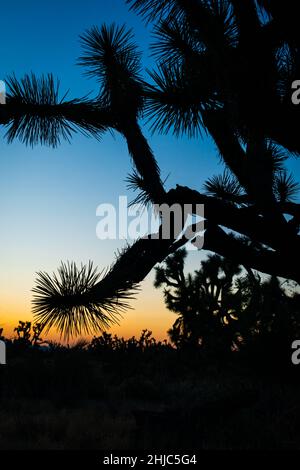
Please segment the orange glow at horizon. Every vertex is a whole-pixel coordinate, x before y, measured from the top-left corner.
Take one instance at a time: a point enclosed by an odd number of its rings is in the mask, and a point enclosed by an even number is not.
[[[162,291],[154,289],[153,284],[153,277],[151,274],[141,285],[141,289],[134,300],[131,303],[132,308],[127,310],[120,319],[119,325],[113,325],[107,332],[128,338],[134,336],[139,337],[142,330],[147,328],[152,331],[154,337],[158,340],[162,340],[167,338],[167,330],[171,327],[175,320],[175,316],[173,312],[168,311],[164,305]],[[14,329],[18,324],[19,320],[24,321],[33,321],[33,317],[31,311],[31,288],[33,284],[29,287],[28,279],[16,276],[12,285],[12,278],[6,282],[6,288],[1,292],[0,311],[0,327],[4,329],[4,336],[8,338],[14,337]],[[58,333],[53,329],[47,336],[42,335],[42,339],[64,342]],[[81,336],[68,341],[72,343],[81,338]]]

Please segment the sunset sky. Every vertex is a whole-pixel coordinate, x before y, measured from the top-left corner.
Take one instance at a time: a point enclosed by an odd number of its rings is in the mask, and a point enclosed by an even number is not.
[[[113,262],[116,251],[124,245],[124,241],[102,241],[96,238],[96,208],[101,203],[117,204],[119,195],[134,196],[127,191],[125,179],[132,169],[125,142],[118,136],[105,135],[101,142],[77,134],[70,144],[64,143],[56,149],[38,147],[28,148],[18,142],[8,145],[3,138],[6,130],[0,129],[0,147],[1,155],[0,190],[1,231],[0,236],[1,269],[0,274],[0,325],[8,335],[19,320],[31,320],[31,293],[36,271],[52,272],[59,266],[61,259],[85,263],[92,259],[101,270]],[[29,1],[25,2],[20,0],[2,5],[0,35],[1,47],[0,80],[13,73],[19,78],[32,71],[38,75],[51,72],[60,79],[62,96],[70,88],[69,98],[81,97],[90,92],[93,97],[97,92],[97,83],[85,77],[83,68],[75,64],[81,52],[78,36],[93,25],[108,23],[125,24],[134,29],[136,40],[143,52],[144,65],[149,68],[154,63],[149,54],[150,31],[135,14],[129,12],[124,0],[86,0],[82,2],[54,0],[50,2]],[[207,138],[200,140],[176,139],[172,136],[151,136],[146,126],[145,131],[159,163],[163,179],[167,178],[166,188],[173,187],[177,183],[199,189],[208,177],[223,170],[215,147]],[[175,315],[164,308],[162,291],[154,290],[152,273],[143,283],[137,300],[131,305],[135,308],[125,314],[120,326],[111,330],[127,337],[139,333],[143,327],[151,329],[157,338],[164,338],[175,319]],[[187,269],[197,269],[204,252],[190,252]],[[291,162],[294,170],[299,171],[299,164],[296,160]]]

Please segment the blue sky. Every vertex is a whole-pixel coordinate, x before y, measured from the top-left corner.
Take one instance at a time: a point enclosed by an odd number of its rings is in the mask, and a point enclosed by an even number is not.
[[[131,164],[124,141],[118,136],[105,135],[101,142],[76,135],[70,144],[64,143],[57,149],[37,147],[27,148],[18,142],[8,145],[3,138],[5,131],[0,129],[1,170],[0,175],[0,208],[2,219],[0,237],[1,263],[0,284],[1,288],[0,325],[8,326],[17,319],[30,319],[30,301],[35,272],[39,270],[54,271],[63,259],[86,263],[90,258],[102,269],[113,261],[115,251],[125,243],[116,241],[101,241],[96,238],[96,207],[103,202],[116,204],[119,195],[127,195],[125,178],[131,171]],[[13,73],[19,78],[32,71],[37,75],[50,72],[60,79],[62,96],[69,88],[69,98],[85,96],[90,91],[93,97],[97,92],[97,83],[83,76],[84,68],[75,65],[81,50],[78,36],[91,26],[106,23],[126,24],[134,30],[136,40],[143,52],[143,61],[146,68],[154,65],[149,53],[150,31],[135,14],[131,13],[123,0],[45,1],[30,0],[25,2],[19,0],[4,4],[1,8],[1,26],[0,35],[1,51],[0,80]],[[199,189],[206,178],[222,171],[218,155],[213,144],[208,139],[200,140],[176,139],[172,136],[150,136],[146,126],[145,131],[159,163],[163,179],[168,176],[167,187],[171,187],[178,183]],[[140,327],[148,327],[160,336],[175,319],[174,315],[166,311],[163,305],[162,293],[152,287],[153,275],[144,282],[144,289],[135,305],[135,310],[126,314],[120,330],[135,334]],[[189,268],[197,268],[203,253],[192,253],[189,258]],[[298,163],[293,160],[292,165],[299,169]]]

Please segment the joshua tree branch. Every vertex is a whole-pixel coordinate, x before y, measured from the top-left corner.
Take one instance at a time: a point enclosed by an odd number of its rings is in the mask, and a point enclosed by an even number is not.
[[[261,248],[258,250],[246,245],[241,241],[228,235],[219,227],[215,225],[210,225],[205,232],[204,243],[204,249],[215,252],[222,256],[235,260],[239,264],[250,266],[252,269],[269,274],[295,280],[296,282],[300,282],[300,275],[290,261],[285,256],[273,251]]]
[[[41,143],[56,146],[60,141],[60,132],[64,138],[70,138],[72,131],[79,130],[86,134],[98,135],[109,128],[114,128],[115,124],[113,116],[107,109],[99,107],[96,103],[77,100],[50,105],[51,104],[38,104],[19,102],[18,100],[8,98],[6,105],[0,105],[0,124],[4,125],[8,127],[8,140],[12,141],[16,137],[18,137],[27,144],[33,145],[41,141]]]
[[[159,168],[155,158],[151,149],[138,124],[136,121],[120,125],[119,130],[126,139],[129,153],[132,158],[136,168],[144,181],[145,189],[153,203],[161,203],[165,200],[166,194],[161,181]]]
[[[161,262],[174,251],[174,245],[173,240],[159,240],[154,238],[150,239],[141,239],[136,242],[129,248],[123,252],[109,273],[86,294],[81,299],[82,302],[100,302],[102,297],[113,296],[117,295],[118,289],[127,285],[129,290],[141,282],[148,274],[157,263]],[[283,256],[271,250],[263,249],[258,250],[227,234],[220,227],[208,222],[204,240],[204,249],[215,252],[225,257],[231,258],[239,264],[250,266],[254,269],[263,272],[273,275],[277,275],[294,280],[299,282],[300,276],[295,274],[291,265],[290,261]],[[188,240],[184,237],[180,239],[181,246],[185,244]],[[76,296],[76,302],[81,301]]]
[[[169,204],[179,203],[179,204],[193,207],[197,204],[204,204],[205,214],[205,219],[217,225],[221,225],[250,238],[255,241],[263,243],[273,248],[287,248],[285,237],[276,237],[273,231],[277,228],[268,219],[267,221],[257,212],[254,207],[238,208],[231,204],[216,198],[204,195],[187,187],[177,186],[177,188],[169,191],[168,196]],[[299,248],[300,238],[286,228],[286,237],[289,237],[292,244],[288,249]],[[291,207],[295,210],[293,203],[288,203]]]
[[[203,119],[208,132],[210,133],[227,165],[239,181],[242,186],[247,190],[249,190],[248,185],[248,181],[246,169],[246,155],[228,122],[228,118],[222,109],[218,111],[208,112],[204,113]]]

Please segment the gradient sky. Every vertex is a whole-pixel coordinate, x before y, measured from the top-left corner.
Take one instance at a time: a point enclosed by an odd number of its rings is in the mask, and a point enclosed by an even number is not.
[[[101,203],[117,203],[119,195],[127,195],[132,198],[126,189],[125,177],[131,172],[131,164],[125,142],[118,136],[105,135],[100,143],[77,134],[70,144],[64,143],[57,149],[41,147],[27,148],[18,142],[8,145],[3,138],[5,131],[0,129],[1,170],[0,175],[0,205],[1,217],[0,248],[1,261],[0,280],[0,325],[8,333],[18,320],[31,320],[31,289],[34,284],[35,272],[40,270],[50,272],[56,270],[62,260],[72,260],[85,263],[91,259],[101,269],[111,264],[118,249],[124,245],[124,241],[100,241],[96,236],[96,207]],[[13,72],[19,78],[32,71],[38,75],[51,72],[60,79],[62,96],[69,88],[69,98],[85,96],[88,92],[97,93],[97,84],[83,75],[83,69],[75,64],[81,51],[78,36],[93,25],[108,23],[126,24],[134,29],[136,40],[144,53],[143,60],[146,68],[153,64],[148,48],[151,37],[151,27],[146,28],[138,16],[129,12],[124,0],[80,0],[24,1],[19,0],[2,5],[0,38],[1,50],[0,79],[4,79]],[[172,136],[150,136],[146,127],[146,133],[160,165],[163,179],[167,177],[167,189],[178,183],[199,189],[206,178],[222,171],[222,166],[214,146],[209,139],[200,140],[176,139]],[[132,305],[134,309],[127,312],[119,327],[113,328],[113,332],[127,336],[137,334],[145,327],[152,330],[157,339],[166,337],[166,331],[175,320],[175,315],[164,308],[162,292],[153,288],[153,272],[143,283],[141,293]],[[197,269],[204,252],[190,252],[187,269]],[[291,163],[295,171],[299,171],[299,164],[295,160]]]

